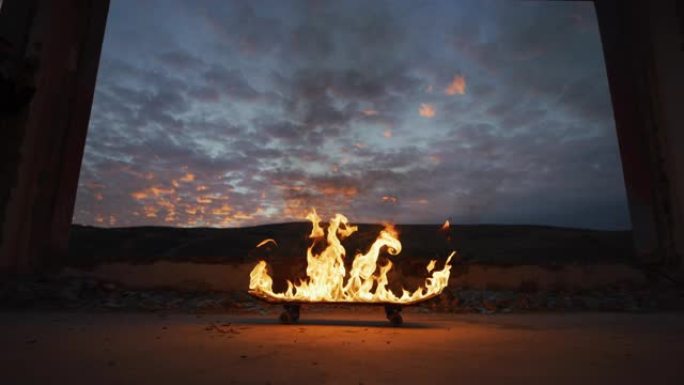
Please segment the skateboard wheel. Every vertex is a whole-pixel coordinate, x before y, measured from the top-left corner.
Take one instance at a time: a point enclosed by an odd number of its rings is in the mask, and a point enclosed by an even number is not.
[[[403,323],[403,319],[400,313],[396,313],[389,316],[388,315],[388,319],[393,326],[398,326],[402,324]]]
[[[293,323],[297,321],[290,312],[286,311],[283,311],[280,315],[279,319],[281,323],[285,324],[289,324]]]
[[[296,304],[287,304],[283,306],[285,310],[282,312],[279,318],[281,323],[288,324],[297,322],[299,319],[299,312],[300,306]]]
[[[403,319],[401,315],[401,306],[393,305],[386,305],[385,308],[386,316],[387,318],[393,326],[398,326],[402,324],[403,323]]]

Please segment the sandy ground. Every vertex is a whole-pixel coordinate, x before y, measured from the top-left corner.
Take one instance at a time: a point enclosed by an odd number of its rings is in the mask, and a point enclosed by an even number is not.
[[[302,309],[302,321],[294,326],[275,323],[276,314],[199,315],[31,313],[0,313],[0,384],[294,384],[595,384],[684,384],[684,314],[568,314],[458,315],[405,312],[405,326],[398,328],[388,327],[381,307],[348,309]]]

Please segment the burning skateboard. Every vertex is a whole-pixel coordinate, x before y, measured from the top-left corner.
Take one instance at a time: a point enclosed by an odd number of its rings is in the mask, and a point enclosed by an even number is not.
[[[451,267],[450,263],[455,251],[449,255],[441,270],[435,270],[437,260],[431,260],[425,268],[430,275],[423,284],[412,292],[402,288],[402,294],[398,296],[388,288],[388,273],[392,267],[392,261],[382,266],[378,266],[378,258],[384,249],[391,255],[400,254],[402,246],[393,227],[388,225],[381,232],[365,254],[359,253],[355,256],[348,273],[345,267],[344,260],[346,252],[340,241],[353,234],[358,228],[349,224],[347,218],[337,213],[329,222],[326,233],[320,225],[321,219],[314,210],[305,217],[312,223],[312,230],[309,236],[313,243],[307,250],[307,278],[297,283],[287,282],[288,286],[285,292],[273,292],[273,278],[267,272],[266,261],[260,260],[250,273],[249,293],[255,297],[270,303],[279,303],[284,305],[284,311],[280,317],[281,322],[290,323],[298,321],[299,317],[300,305],[306,303],[344,304],[375,304],[384,306],[387,318],[393,325],[400,325],[402,321],[401,310],[403,306],[413,305],[437,296],[447,287]],[[315,242],[325,242],[324,248],[318,253],[313,252]],[[257,246],[262,245],[273,240],[265,240]]]

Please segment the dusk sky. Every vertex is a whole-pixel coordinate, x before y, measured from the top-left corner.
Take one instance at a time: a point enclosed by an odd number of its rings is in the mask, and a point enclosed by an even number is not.
[[[614,229],[630,227],[611,105],[595,13],[591,2],[441,1],[231,1],[113,0],[110,7],[75,210],[74,223],[113,227],[146,225],[231,227],[298,220],[313,206],[324,215],[339,211],[353,222],[440,223],[450,217],[452,223],[514,223]]]

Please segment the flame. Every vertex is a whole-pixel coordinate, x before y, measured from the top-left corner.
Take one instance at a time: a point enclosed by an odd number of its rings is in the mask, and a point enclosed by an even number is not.
[[[451,268],[450,262],[455,252],[450,254],[441,270],[435,270],[437,260],[431,260],[425,269],[432,275],[425,280],[424,285],[411,292],[402,288],[402,294],[398,296],[388,288],[388,273],[392,267],[392,261],[378,268],[378,258],[383,248],[389,255],[397,255],[401,252],[402,246],[393,227],[388,225],[381,232],[365,254],[358,253],[354,258],[347,276],[344,260],[346,252],[340,241],[357,231],[357,227],[350,225],[347,218],[341,214],[336,214],[329,222],[326,235],[320,224],[321,219],[313,209],[306,217],[312,224],[312,230],[309,236],[313,241],[307,252],[307,277],[296,284],[289,281],[287,291],[280,293],[273,292],[273,280],[267,270],[266,261],[259,261],[250,273],[249,293],[269,301],[316,302],[351,302],[412,304],[438,295],[447,287]],[[328,246],[316,255],[313,250],[314,243],[324,240]]]
[[[450,224],[449,220],[445,220],[444,224],[441,227],[442,230],[448,230],[450,226]]]
[[[272,238],[268,238],[263,240],[256,245],[256,248],[258,248],[265,245],[269,243],[273,243],[276,247],[277,246],[277,242],[273,239]]]

